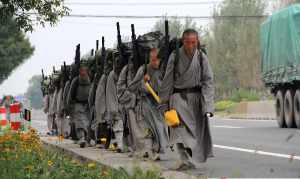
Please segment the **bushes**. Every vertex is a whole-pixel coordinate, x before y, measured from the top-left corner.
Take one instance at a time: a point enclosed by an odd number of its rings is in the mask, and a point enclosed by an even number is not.
[[[215,107],[216,111],[226,111],[230,110],[235,107],[236,103],[232,101],[226,100],[222,101],[220,101],[215,104]]]
[[[128,174],[124,169],[115,170],[100,166],[95,163],[83,163],[65,156],[61,153],[56,152],[43,149],[42,145],[35,130],[31,129],[28,133],[17,133],[7,132],[4,134],[0,135],[0,178],[3,179],[38,179],[42,178],[53,179],[104,179],[163,179],[159,176],[159,172],[150,171],[144,172],[140,169],[135,170],[132,175]]]
[[[253,90],[237,89],[239,90],[235,90],[232,94],[230,98],[229,96],[229,100],[233,101],[233,102],[250,101],[258,101],[260,98],[260,94],[257,92]]]

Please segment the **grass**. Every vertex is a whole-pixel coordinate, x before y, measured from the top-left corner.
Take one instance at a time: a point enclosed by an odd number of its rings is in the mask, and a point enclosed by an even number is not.
[[[8,131],[0,135],[0,178],[3,179],[72,179],[143,179],[162,179],[159,172],[151,171],[144,172],[137,167],[132,174],[127,173],[124,169],[120,168],[119,170],[112,169],[101,166],[95,163],[82,163],[60,153],[44,149],[39,138],[39,137],[34,129],[30,129],[30,131],[25,133]]]
[[[230,97],[229,96],[229,100],[234,102],[249,101],[256,101],[260,100],[260,96],[261,96],[258,92],[254,90],[238,89],[239,90],[234,91]]]
[[[216,102],[215,107],[215,108],[217,112],[224,111],[229,112],[231,110],[235,107],[237,103],[229,100],[224,100],[222,101]]]

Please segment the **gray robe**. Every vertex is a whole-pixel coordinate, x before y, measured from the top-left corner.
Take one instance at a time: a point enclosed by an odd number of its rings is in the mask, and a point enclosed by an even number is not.
[[[56,95],[55,91],[49,95],[49,105],[48,120],[47,122],[49,131],[51,131],[55,129],[55,113],[56,109],[55,111],[56,101]]]
[[[135,125],[134,120],[135,122],[135,114],[134,110],[136,102],[136,95],[128,90],[127,87],[134,77],[134,75],[131,71],[131,65],[128,65],[124,66],[119,76],[117,84],[117,95],[118,101],[122,110],[122,118],[124,126],[124,145],[125,145],[131,150],[137,150],[139,147],[140,149],[136,136],[132,133],[132,129]]]
[[[85,134],[88,134],[88,130],[90,123],[89,119],[88,102],[88,98],[90,86],[90,82],[89,79],[85,80],[81,79],[77,77],[72,80],[68,96],[68,101],[67,103],[72,106],[71,109],[71,118],[75,125],[76,131],[79,130],[84,130]]]
[[[68,115],[68,107],[67,100],[70,87],[71,82],[72,81],[68,80],[65,85],[64,87],[63,94],[63,110],[65,115]]]
[[[181,121],[181,125],[170,129],[170,135],[172,143],[182,143],[186,147],[190,148],[192,152],[192,158],[197,162],[205,162],[207,158],[213,156],[212,149],[212,144],[208,118],[203,116],[207,112],[214,112],[214,97],[213,74],[207,58],[203,53],[203,60],[202,65],[203,72],[201,73],[201,65],[199,57],[200,52],[196,49],[193,59],[189,59],[186,55],[183,48],[180,48],[179,53],[179,58],[178,63],[174,69],[175,54],[173,52],[169,59],[166,71],[159,95],[163,102],[167,102],[170,109],[175,109],[177,112]],[[189,89],[198,86],[202,88],[197,92],[187,92],[174,93],[174,88],[181,89]]]
[[[70,127],[68,119],[66,118],[64,113],[65,113],[64,93],[65,86],[64,88],[64,86],[59,89],[59,90],[57,98],[57,111],[56,116],[58,132],[59,135],[64,135],[62,136],[67,137],[70,133]]]
[[[50,94],[46,94],[44,97],[43,102],[43,110],[44,112],[47,116],[47,125],[48,131],[51,131],[52,129],[52,123],[53,123],[51,119],[51,117],[49,113],[50,103]]]
[[[43,98],[43,111],[46,115],[49,111],[49,94],[46,94]]]
[[[132,92],[137,94],[138,100],[136,110],[136,121],[138,128],[133,129],[135,134],[142,133],[137,135],[137,136],[141,137],[139,142],[143,144],[144,151],[150,151],[159,152],[163,153],[165,149],[168,144],[168,140],[167,127],[164,121],[164,117],[157,108],[158,104],[151,95],[148,91],[145,86],[144,77],[145,66],[139,67],[139,69],[133,81],[129,84],[128,90]],[[149,82],[152,88],[157,92],[161,85],[162,75],[160,70],[154,69],[147,65],[147,74],[151,77]],[[146,141],[150,139],[150,142]]]
[[[106,86],[107,76],[104,74],[103,74],[100,79],[97,86],[95,100],[95,119],[91,127],[94,130],[96,130],[98,126],[98,124],[105,122],[104,116],[106,111],[106,100],[105,96],[106,90]]]
[[[111,122],[108,123],[112,124],[113,130],[115,137],[112,141],[112,143],[117,143],[119,148],[123,148],[123,142],[122,144],[123,138],[123,124],[122,117],[121,108],[118,102],[117,93],[117,85],[118,77],[114,71],[111,71],[107,79],[106,90],[106,100],[107,120]]]

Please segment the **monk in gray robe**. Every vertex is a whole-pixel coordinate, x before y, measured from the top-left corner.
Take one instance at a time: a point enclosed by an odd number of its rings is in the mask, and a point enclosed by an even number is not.
[[[69,124],[70,128],[69,138],[70,138],[75,141],[79,140],[78,139],[76,135],[75,125],[74,122],[71,117],[72,117],[71,114],[74,109],[74,105],[70,104],[72,102],[68,100],[70,97],[68,96],[70,91],[70,87],[72,82],[78,75],[78,69],[76,68],[76,64],[72,63],[74,64],[71,64],[70,69],[69,79],[66,83],[64,88],[63,97],[64,109],[63,107],[64,113],[64,117],[67,123]]]
[[[114,55],[113,65],[113,69],[109,74],[108,79],[107,77],[106,92],[106,103],[107,115],[107,119],[112,128],[112,130],[114,138],[112,138],[111,143],[116,148],[114,149],[118,152],[127,152],[124,150],[123,141],[123,129],[124,127],[122,117],[122,109],[120,105],[119,104],[117,94],[117,86],[118,78],[123,66],[124,66],[124,62],[122,62],[122,58],[120,57],[118,52],[115,52]]]
[[[109,146],[111,134],[111,129],[109,125],[108,126],[107,116],[106,95],[106,90],[107,80],[109,73],[112,69],[112,65],[113,51],[109,49],[108,48],[105,58],[104,62],[103,73],[101,77],[97,86],[95,98],[95,118],[92,123],[91,128],[95,133],[95,137],[96,143],[104,144],[104,146],[102,145],[99,147],[103,147],[108,148]],[[106,142],[101,143],[101,138],[105,138]]]
[[[65,86],[66,77],[62,76],[60,81],[60,85],[57,98],[57,114],[56,114],[58,130],[58,135],[61,136],[65,137],[65,138],[69,136],[70,132],[70,125],[68,120],[65,115],[65,107],[66,109],[65,102],[65,97],[64,90],[68,90],[69,89],[65,89],[66,84]]]
[[[49,97],[49,105],[48,122],[48,128],[51,129],[49,134],[52,135],[56,135],[57,131],[56,130],[55,113],[56,109],[56,100],[57,92],[56,92],[54,84],[52,84],[51,87],[51,91]]]
[[[167,125],[165,125],[164,118],[162,114],[157,108],[158,104],[145,86],[145,82],[148,82],[153,89],[157,93],[161,85],[162,78],[162,74],[159,68],[160,63],[160,59],[158,57],[158,49],[153,47],[150,51],[150,63],[146,65],[141,66],[138,71],[135,77],[128,87],[128,90],[133,93],[136,93],[138,98],[136,112],[136,118],[137,128],[133,128],[134,134],[138,134],[137,136],[140,144],[142,144],[143,157],[149,157],[154,160],[158,160],[160,158],[158,154],[164,152],[168,143]]]
[[[101,136],[100,135],[100,125],[104,124],[105,122],[104,118],[106,110],[106,99],[105,97],[106,89],[107,75],[103,73],[99,81],[96,89],[95,102],[95,118],[91,126],[92,129],[95,133],[95,137],[96,143],[99,143],[100,141]]]
[[[117,84],[117,96],[118,100],[122,113],[122,118],[124,127],[123,130],[123,143],[124,147],[128,149],[131,152],[133,152],[140,148],[135,136],[132,132],[132,128],[133,124],[130,124],[135,121],[135,114],[134,110],[136,103],[136,95],[128,90],[128,87],[130,83],[133,79],[135,74],[134,75],[133,69],[133,65],[129,60],[129,63],[123,67],[120,73]]]
[[[87,143],[88,136],[88,128],[90,124],[89,117],[88,103],[88,99],[90,87],[90,80],[87,67],[83,62],[80,66],[79,72],[79,76],[73,79],[70,88],[68,96],[68,102],[71,106],[72,104],[72,109],[70,113],[72,121],[73,121],[75,125],[76,135],[79,139],[78,143],[81,147],[85,147]]]
[[[213,74],[206,55],[198,49],[199,46],[198,35],[196,31],[192,29],[187,29],[183,34],[182,38],[183,42],[183,46],[178,51],[178,53],[173,53],[170,55],[165,74],[159,95],[163,103],[165,103],[165,107],[161,107],[162,111],[165,111],[169,109],[175,109],[177,112],[180,119],[180,125],[176,127],[171,127],[170,132],[170,136],[172,144],[176,144],[181,161],[181,164],[175,168],[181,170],[195,168],[195,164],[199,164],[199,162],[206,162],[207,158],[213,156],[212,147],[212,142],[210,133],[208,117],[212,117],[214,110],[214,97]]]

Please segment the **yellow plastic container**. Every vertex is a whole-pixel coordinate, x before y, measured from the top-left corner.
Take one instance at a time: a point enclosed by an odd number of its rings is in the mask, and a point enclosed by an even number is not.
[[[171,109],[171,110],[165,112],[164,115],[167,125],[171,127],[175,127],[179,125],[180,123],[180,121],[176,110],[175,109]]]
[[[100,143],[105,144],[106,144],[107,140],[107,138],[100,138]]]

